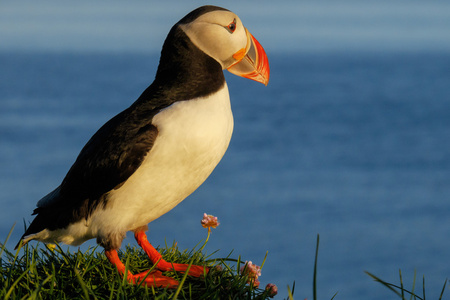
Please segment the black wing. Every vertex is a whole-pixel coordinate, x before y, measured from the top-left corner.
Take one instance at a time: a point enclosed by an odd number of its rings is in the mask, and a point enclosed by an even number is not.
[[[99,198],[106,193],[120,185],[130,177],[141,164],[147,153],[151,150],[158,133],[157,128],[151,124],[151,118],[138,120],[129,116],[125,110],[124,112],[115,117],[105,124],[91,139],[82,150],[76,161],[67,174],[61,185],[61,194],[83,200],[87,198],[94,200]]]
[[[151,124],[152,118],[157,111],[147,112],[145,119],[130,108],[117,115],[98,130],[83,148],[78,157],[59,187],[38,202],[38,206],[33,213],[37,215],[23,236],[35,233],[47,228],[51,230],[67,227],[69,224],[88,217],[98,205],[106,205],[108,200],[107,193],[123,184],[136,170],[141,164],[147,154],[151,149],[158,134],[157,128]]]

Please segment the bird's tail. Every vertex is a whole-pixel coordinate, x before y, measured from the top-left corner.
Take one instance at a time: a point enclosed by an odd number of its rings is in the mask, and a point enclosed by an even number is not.
[[[28,227],[27,228],[25,223],[25,232],[19,240],[17,244],[14,249],[18,249],[21,245],[23,246],[30,241],[37,238],[37,234],[43,230],[47,228],[45,220],[48,219],[45,213],[37,213],[36,217],[34,219]]]

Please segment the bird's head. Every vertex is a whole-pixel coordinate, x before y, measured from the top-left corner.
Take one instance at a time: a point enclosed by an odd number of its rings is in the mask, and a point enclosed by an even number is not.
[[[219,62],[223,69],[226,69],[233,74],[257,81],[267,85],[270,74],[270,70],[267,56],[262,46],[243,25],[239,17],[231,11],[219,7],[209,6],[203,6],[190,13],[179,22],[178,25],[196,46],[205,53]]]

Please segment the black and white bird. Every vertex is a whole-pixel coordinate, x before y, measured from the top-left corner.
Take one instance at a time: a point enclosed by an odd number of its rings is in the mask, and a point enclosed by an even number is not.
[[[154,81],[131,106],[114,117],[101,127],[86,144],[60,185],[39,201],[33,213],[37,216],[29,226],[18,245],[34,240],[78,245],[94,237],[103,248],[110,262],[124,275],[125,269],[117,254],[127,231],[133,231],[138,244],[142,247],[158,270],[147,277],[145,283],[150,286],[177,287],[177,280],[161,275],[161,271],[172,270],[184,272],[188,265],[167,263],[146,239],[147,224],[168,212],[198,188],[211,173],[223,156],[229,144],[233,128],[233,119],[227,85],[223,73],[225,69],[234,74],[260,82],[267,85],[270,71],[266,54],[262,47],[243,25],[238,16],[229,10],[214,6],[203,6],[189,13],[172,27],[163,45],[159,64]],[[188,273],[193,276],[200,276],[208,270],[201,266],[192,266]],[[146,276],[147,272],[133,275],[129,272],[126,276],[130,282],[136,282]]]

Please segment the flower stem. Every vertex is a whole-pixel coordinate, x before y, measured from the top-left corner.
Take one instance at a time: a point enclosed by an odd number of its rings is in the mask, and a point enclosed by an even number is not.
[[[208,241],[210,236],[211,230],[212,229],[208,228],[208,233],[205,241],[201,248],[199,249],[200,253],[204,248],[206,245]]]

